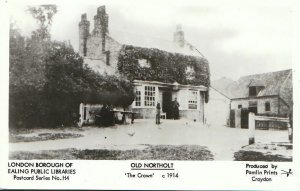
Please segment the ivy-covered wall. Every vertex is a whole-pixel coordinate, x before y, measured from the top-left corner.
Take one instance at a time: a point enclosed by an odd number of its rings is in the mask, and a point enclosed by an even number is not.
[[[129,45],[123,45],[120,51],[118,59],[118,69],[120,73],[125,76],[130,80],[139,80],[158,81],[168,83],[174,83],[175,81],[181,84],[202,85],[208,87],[210,86],[210,78],[209,65],[207,60],[199,57],[190,56],[177,53],[172,53],[153,48],[146,48],[136,47]],[[195,72],[193,79],[187,78],[186,69],[189,66],[193,67]],[[140,66],[139,61],[141,59],[146,59],[152,67],[144,67]],[[206,98],[206,103],[208,100],[208,92]]]
[[[120,74],[124,75],[130,80],[140,80],[159,81],[168,83],[172,83],[176,81],[181,84],[199,85],[203,85],[207,87],[210,85],[210,78],[208,60],[198,57],[184,55],[177,53],[171,53],[157,49],[136,47],[128,45],[123,45],[120,51],[118,59],[118,67]],[[188,66],[192,66],[195,71],[195,77],[192,79],[187,79],[185,70]],[[138,62],[139,59],[145,59],[149,61],[151,67],[141,67]]]

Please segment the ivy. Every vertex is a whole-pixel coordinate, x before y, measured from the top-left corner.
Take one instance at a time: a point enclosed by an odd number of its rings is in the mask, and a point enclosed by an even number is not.
[[[209,75],[209,68],[207,60],[199,57],[184,55],[176,53],[170,53],[162,50],[145,48],[131,46],[127,45],[123,45],[120,53],[118,59],[118,68],[120,73],[124,75],[130,80],[140,80],[159,81],[167,83],[172,83],[176,81],[181,84],[202,85],[208,87],[210,84]],[[186,68],[189,66],[193,67],[195,71],[195,75],[193,79],[188,79],[186,75]],[[151,67],[141,67],[138,62],[139,59],[147,59],[150,63]]]
[[[197,86],[202,85],[206,87],[210,87],[210,78],[209,65],[207,60],[203,58],[176,53],[172,53],[153,48],[148,48],[136,47],[129,45],[123,45],[120,51],[118,59],[118,69],[120,73],[127,77],[130,81],[137,80],[154,81],[158,81],[168,83],[172,83],[177,82],[184,85],[195,85]],[[186,74],[186,69],[188,66],[193,67],[195,72],[194,74],[194,78],[188,78]],[[141,67],[138,62],[139,59],[146,59],[150,63],[151,67]],[[208,92],[206,96],[206,103],[208,100]]]

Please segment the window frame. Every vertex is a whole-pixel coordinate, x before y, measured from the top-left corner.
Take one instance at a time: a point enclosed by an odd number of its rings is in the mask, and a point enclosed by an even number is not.
[[[188,90],[188,110],[198,110],[198,105],[199,91],[197,90]],[[193,108],[189,107],[192,105],[196,106]]]
[[[254,86],[250,86],[249,89],[249,97],[257,96],[257,88]]]
[[[156,94],[156,88],[157,90],[156,86],[150,85],[145,85],[143,89],[144,89],[144,96],[143,94],[144,100],[143,99],[144,104],[143,107],[151,108],[155,107],[155,104],[157,100],[156,96],[157,92]],[[149,104],[150,103],[152,104]]]
[[[142,105],[142,101],[141,97],[142,95],[141,90],[136,90],[136,94],[134,102],[134,107],[141,107]],[[136,99],[139,98],[139,100]],[[136,104],[139,103],[139,105]]]
[[[195,72],[196,74],[194,66],[192,66],[188,65],[185,69],[185,73],[186,77],[188,80],[192,80],[195,79]]]
[[[271,110],[271,105],[269,101],[265,102],[265,110],[266,112],[270,112]]]
[[[141,68],[151,68],[151,64],[149,60],[150,59],[138,59],[138,63]]]

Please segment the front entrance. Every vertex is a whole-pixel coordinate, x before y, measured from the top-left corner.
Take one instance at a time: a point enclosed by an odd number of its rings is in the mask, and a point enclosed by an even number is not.
[[[163,103],[162,108],[162,110],[165,114],[166,112],[166,117],[167,119],[171,119],[173,117],[172,110],[172,95],[171,91],[164,91],[163,93],[162,100],[163,98],[162,103]]]

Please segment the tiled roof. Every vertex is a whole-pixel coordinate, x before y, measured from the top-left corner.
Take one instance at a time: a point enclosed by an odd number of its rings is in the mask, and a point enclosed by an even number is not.
[[[231,90],[232,98],[245,98],[249,96],[249,86],[263,86],[264,88],[258,93],[257,97],[263,96],[280,95],[280,91],[282,87],[288,85],[285,83],[292,83],[292,81],[291,80],[287,80],[288,78],[291,74],[292,70],[290,68],[289,70],[285,70],[274,72],[258,74],[245,76],[241,77],[232,87]]]

